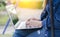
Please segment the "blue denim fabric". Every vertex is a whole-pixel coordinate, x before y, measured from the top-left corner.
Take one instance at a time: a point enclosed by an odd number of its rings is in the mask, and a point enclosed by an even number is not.
[[[54,17],[54,25],[55,33],[55,37],[60,37],[59,34],[60,36],[60,0],[53,0],[53,11],[54,15],[53,13]],[[44,12],[46,13],[46,10],[48,14],[47,15],[48,16],[44,18],[43,16],[45,16],[47,14],[42,14],[42,16],[41,17],[43,18],[42,22],[43,20],[42,24],[43,22],[43,26],[46,25],[47,25],[48,31],[48,37],[51,37],[51,31],[50,27],[51,29],[50,17],[50,5],[49,1],[51,0],[48,0],[48,4],[47,4]]]
[[[22,30],[18,29],[20,30],[16,29],[14,34],[13,37],[46,37],[47,36],[46,31],[46,27],[42,27],[40,30],[40,28],[36,29],[28,29]]]

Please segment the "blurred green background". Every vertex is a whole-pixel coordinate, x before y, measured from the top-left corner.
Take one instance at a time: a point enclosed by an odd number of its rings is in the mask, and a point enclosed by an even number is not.
[[[0,34],[0,37],[12,37],[12,34],[6,34],[4,35]]]
[[[2,35],[2,34],[5,24],[8,19],[9,18],[5,8],[6,4],[5,5],[5,0],[0,0],[0,37],[12,37],[12,33],[10,33],[10,31],[4,35]],[[9,28],[11,27],[7,27]],[[10,29],[6,29],[8,30]]]
[[[7,13],[5,13],[5,5],[6,5],[5,2],[3,0],[0,0],[0,26],[6,23],[5,23],[8,17],[7,17]],[[4,14],[5,13],[5,14]]]

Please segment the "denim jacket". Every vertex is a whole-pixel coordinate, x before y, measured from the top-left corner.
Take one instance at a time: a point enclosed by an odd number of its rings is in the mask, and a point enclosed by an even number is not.
[[[54,24],[55,34],[56,37],[59,37],[60,33],[60,0],[53,0],[53,12],[54,18],[53,16],[54,20]],[[48,0],[48,2],[45,9],[42,14],[41,16],[41,20],[44,27],[46,24],[49,32],[49,37],[50,37],[51,31],[50,30],[51,26],[50,19],[50,5],[49,1],[51,0]]]

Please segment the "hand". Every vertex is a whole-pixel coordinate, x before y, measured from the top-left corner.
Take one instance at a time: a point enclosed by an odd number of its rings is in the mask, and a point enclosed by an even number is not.
[[[32,19],[28,19],[28,21],[26,23],[27,27],[34,28],[34,27],[37,28],[41,28],[42,26],[42,21],[40,21]]]

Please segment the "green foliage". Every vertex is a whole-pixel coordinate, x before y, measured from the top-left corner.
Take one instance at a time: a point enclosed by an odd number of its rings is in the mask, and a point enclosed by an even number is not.
[[[12,34],[6,34],[4,35],[0,34],[0,37],[12,37]]]
[[[5,5],[7,4],[3,1],[0,1],[0,11],[3,10],[5,10]]]
[[[1,26],[5,25],[6,21],[7,21],[8,17],[7,15],[3,16],[0,16],[0,26],[3,25]]]

